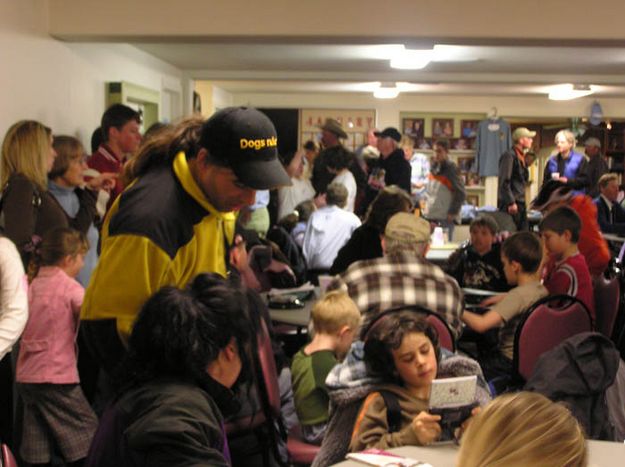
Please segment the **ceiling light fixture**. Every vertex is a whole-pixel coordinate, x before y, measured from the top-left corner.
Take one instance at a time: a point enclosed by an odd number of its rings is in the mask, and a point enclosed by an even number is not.
[[[378,88],[374,90],[373,94],[375,98],[382,99],[392,99],[398,96],[400,91],[398,87],[393,83],[389,84],[381,84]]]
[[[413,70],[424,69],[434,57],[433,50],[419,50],[405,49],[393,56],[390,61],[390,66],[396,69]]]
[[[587,96],[595,92],[594,86],[590,85],[584,85],[562,84],[551,88],[548,96],[550,100],[569,100],[582,97]]]

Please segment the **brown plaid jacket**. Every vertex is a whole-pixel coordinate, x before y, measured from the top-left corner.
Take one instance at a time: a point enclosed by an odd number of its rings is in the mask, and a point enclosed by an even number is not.
[[[445,273],[438,267],[411,253],[401,253],[401,254],[372,259],[358,261],[354,263],[339,277],[346,287],[349,295],[354,301],[364,317],[363,330],[376,314],[387,309],[403,305],[420,305],[442,316],[449,325],[456,339],[460,336],[461,328],[460,318],[464,307],[463,293],[455,279]]]

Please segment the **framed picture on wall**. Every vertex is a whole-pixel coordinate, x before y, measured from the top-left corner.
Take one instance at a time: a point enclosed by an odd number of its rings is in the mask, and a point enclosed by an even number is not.
[[[461,120],[460,124],[461,126],[461,137],[466,138],[476,138],[478,126],[480,121],[478,120]]]
[[[413,138],[417,142],[424,138],[424,123],[425,123],[423,118],[406,118],[402,120],[403,135],[404,134]]]
[[[432,121],[432,138],[452,138],[454,133],[454,119],[443,119],[434,118]]]
[[[461,172],[470,172],[471,169],[475,161],[475,157],[458,157],[457,162],[458,167]]]

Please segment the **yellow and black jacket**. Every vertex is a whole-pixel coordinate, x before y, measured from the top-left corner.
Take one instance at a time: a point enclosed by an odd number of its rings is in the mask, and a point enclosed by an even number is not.
[[[215,272],[225,276],[227,270],[226,255],[234,235],[235,214],[218,212],[207,200],[192,176],[183,153],[179,153],[174,160],[172,166],[154,170],[139,178],[118,197],[107,215],[101,234],[102,242],[101,256],[87,289],[81,312],[81,319],[85,321],[115,319],[117,329],[123,339],[129,335],[135,318],[146,299],[166,284],[184,288],[199,272]]]

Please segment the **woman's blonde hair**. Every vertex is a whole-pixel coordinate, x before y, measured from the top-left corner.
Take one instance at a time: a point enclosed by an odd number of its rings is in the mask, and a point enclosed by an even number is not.
[[[575,147],[576,143],[576,139],[574,133],[569,130],[564,129],[566,130],[561,130],[557,132],[554,138],[554,141],[557,142],[557,141],[560,136],[564,137],[567,142],[573,147]]]
[[[567,408],[560,404],[555,403],[538,393],[522,392],[497,397],[482,411],[474,419],[463,437],[457,467],[519,467],[523,466],[542,467],[581,467],[587,465],[587,452],[583,430]]]
[[[51,129],[36,121],[28,120],[22,120],[11,126],[5,136],[2,146],[2,152],[0,168],[0,185],[5,186],[11,176],[16,173],[22,174],[38,187],[42,191],[47,190],[47,166],[50,155],[51,135]]]

